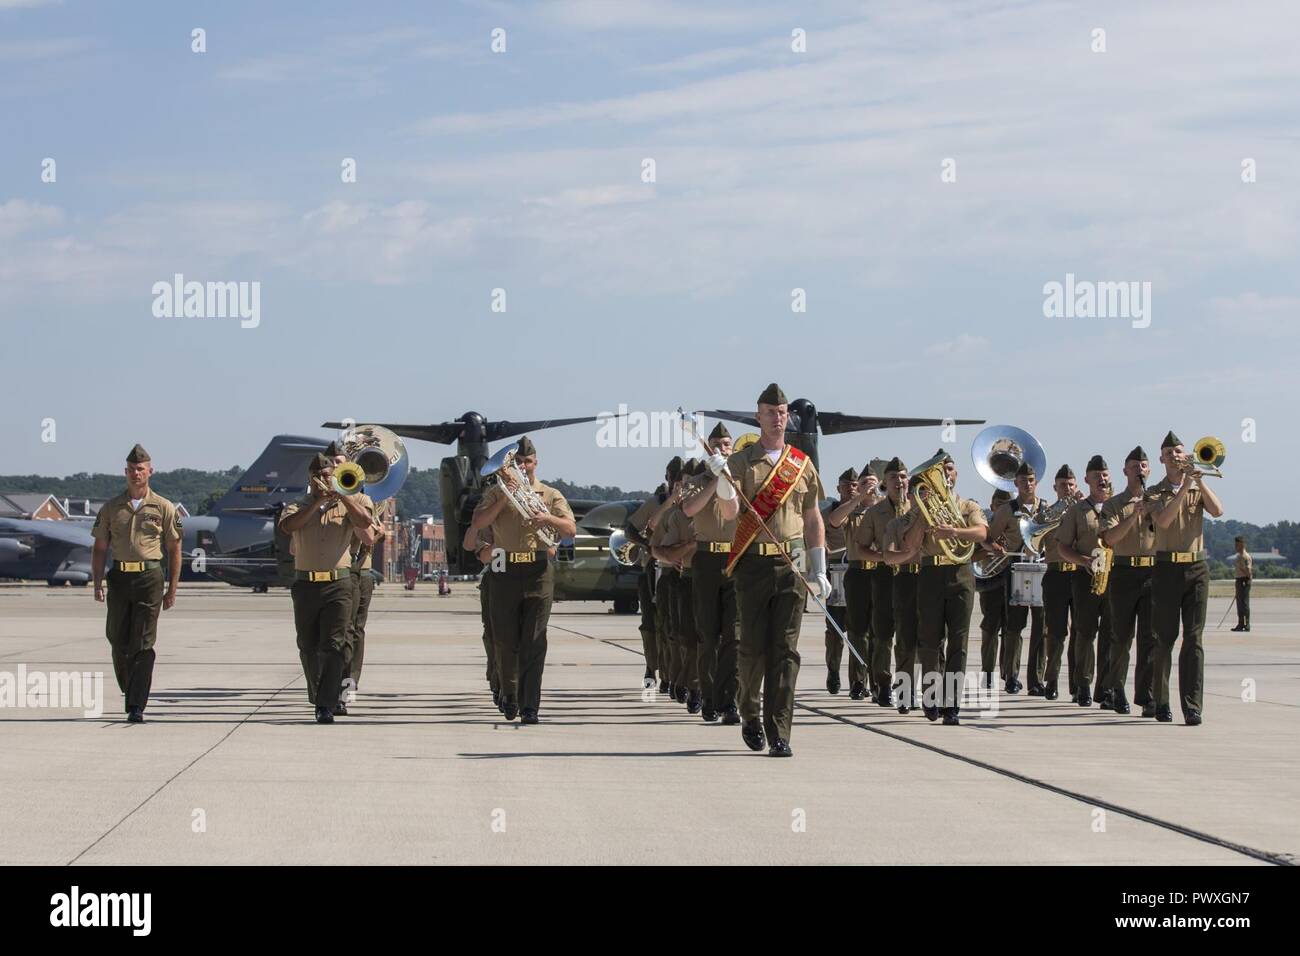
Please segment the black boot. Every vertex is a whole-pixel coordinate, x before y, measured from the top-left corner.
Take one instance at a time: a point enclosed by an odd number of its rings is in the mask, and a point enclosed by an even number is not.
[[[1077,696],[1077,704],[1081,707],[1090,707],[1093,702],[1090,688],[1086,686],[1079,689]]]
[[[839,694],[841,687],[841,680],[838,672],[834,672],[828,671],[826,686],[828,692],[833,695]]]
[[[1047,700],[1057,700],[1059,695],[1057,685],[1056,683],[1049,683],[1042,685],[1042,696]]]
[[[705,722],[713,722],[717,721],[719,716],[717,711],[711,702],[705,702],[702,708],[702,717]]]
[[[702,706],[702,699],[700,691],[692,689],[689,693],[686,704],[687,710],[692,715],[700,713]]]
[[[1111,697],[1112,709],[1116,714],[1127,715],[1131,713],[1131,708],[1124,689],[1122,687],[1111,691]]]
[[[761,722],[755,719],[744,723],[742,727],[742,738],[747,747],[753,751],[761,751],[766,743]]]
[[[850,693],[850,698],[854,700],[861,700],[866,696],[866,692],[864,683],[860,681],[856,681],[851,684]]]
[[[1172,722],[1172,713],[1171,708],[1167,705],[1157,705],[1155,717],[1158,722]]]
[[[736,707],[733,705],[726,708],[722,715],[721,722],[724,725],[736,725],[742,723]]]
[[[959,725],[960,723],[958,707],[943,708],[943,725]]]

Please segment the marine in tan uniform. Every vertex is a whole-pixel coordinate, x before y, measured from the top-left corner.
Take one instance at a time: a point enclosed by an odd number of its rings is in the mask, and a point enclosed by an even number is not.
[[[876,686],[876,701],[881,706],[891,706],[896,696],[899,714],[907,714],[913,705],[916,676],[916,604],[915,585],[919,567],[916,555],[904,555],[897,551],[908,512],[908,476],[905,464],[896,456],[884,466],[885,494],[868,508],[853,534],[857,556],[871,580],[872,646],[871,670]],[[891,656],[896,656],[896,665],[890,669]]]
[[[1154,643],[1151,618],[1151,584],[1155,560],[1155,529],[1144,500],[1149,464],[1148,456],[1140,445],[1127,455],[1124,470],[1127,482],[1124,490],[1108,499],[1102,509],[1100,525],[1105,543],[1113,549],[1113,564],[1108,591],[1112,628],[1110,659],[1104,686],[1112,695],[1112,711],[1122,715],[1132,712],[1125,689],[1135,633],[1137,658],[1134,670],[1134,703],[1143,708],[1144,716],[1155,717],[1155,707],[1152,695],[1152,671]]]
[[[781,484],[787,489],[766,523],[780,543],[773,543],[761,530],[730,568],[736,584],[741,623],[738,669],[742,739],[751,750],[762,750],[765,733],[772,757],[792,757],[790,745],[795,689],[800,663],[797,644],[807,590],[780,552],[805,551],[806,576],[824,601],[829,595],[822,516],[818,506],[824,491],[812,460],[784,442],[789,413],[786,396],[774,382],[758,396],[756,416],[761,439],[726,459],[719,455],[708,458],[710,471],[716,475],[727,469],[750,502],[761,488],[769,491]],[[733,486],[724,480],[716,485],[724,519],[737,519],[741,507]]]
[[[539,498],[544,511],[526,521],[513,506],[498,481],[493,483],[477,504],[470,525],[477,531],[491,527],[493,550],[490,572],[495,575],[490,587],[491,621],[497,661],[502,714],[509,721],[518,713],[523,724],[538,724],[547,645],[546,631],[554,592],[554,569],[545,542],[540,539],[537,531],[548,530],[557,540],[576,534],[575,516],[563,495],[556,489],[537,480],[538,455],[533,442],[526,436],[519,438],[514,461],[533,493]],[[515,479],[513,475],[501,476],[513,488]]]
[[[1085,475],[1090,494],[1066,513],[1057,531],[1056,542],[1061,560],[1076,564],[1072,582],[1072,609],[1078,634],[1074,655],[1070,664],[1078,694],[1077,704],[1090,707],[1095,693],[1099,706],[1106,710],[1114,706],[1113,696],[1103,684],[1108,669],[1112,630],[1111,613],[1107,593],[1094,594],[1091,566],[1101,535],[1101,512],[1112,490],[1108,466],[1102,455],[1094,455],[1087,464]],[[1096,688],[1090,687],[1095,677]]]
[[[1005,682],[1007,675],[1000,663],[999,646],[1006,650],[1004,631],[1006,627],[1009,606],[1010,564],[994,578],[976,581],[977,596],[981,613],[981,671],[986,687],[992,688],[994,671],[998,671]],[[990,526],[989,539],[978,547],[979,559],[986,561],[996,557],[989,548],[989,543],[995,540],[992,523],[1001,507],[1011,500],[1010,493],[1000,488],[993,493],[990,505]],[[1020,661],[1016,660],[1017,672]]]
[[[680,643],[677,634],[680,625],[677,599],[678,569],[655,559],[656,576],[655,595],[656,619],[656,636],[660,681],[659,692],[668,694],[671,700],[679,700],[679,691],[676,685],[676,676],[681,664]],[[651,516],[648,523],[648,537],[652,557],[655,548],[661,545],[667,530],[663,520],[669,510],[681,500],[683,459],[676,455],[666,466],[665,484],[669,490],[663,501]],[[686,693],[684,687],[680,692],[680,701],[685,703]]]
[[[352,578],[353,604],[347,642],[344,647],[343,678],[336,715],[346,715],[348,706],[352,703],[359,681],[364,659],[365,629],[375,584],[373,572],[373,546],[363,545],[354,540],[350,569]],[[371,516],[371,530],[377,542],[385,536],[378,505],[362,492],[360,500]],[[347,461],[335,442],[331,442],[325,454],[332,459],[336,467]]]
[[[1238,622],[1232,631],[1250,632],[1250,591],[1253,578],[1253,559],[1246,549],[1246,539],[1242,536],[1236,536],[1234,540],[1235,551],[1234,566],[1234,583]]]
[[[97,602],[107,601],[106,636],[111,646],[114,674],[124,696],[128,722],[142,723],[151,687],[159,610],[170,609],[176,600],[181,566],[182,524],[174,504],[152,491],[148,484],[153,471],[151,458],[142,446],[136,443],[126,458],[126,490],[102,506],[91,530],[95,542],[92,557],[94,596]],[[168,587],[164,593],[162,560],[166,550]],[[112,560],[105,593],[105,570],[111,550]]]
[[[734,580],[723,572],[735,532],[735,521],[723,519],[716,490],[719,479],[705,469],[694,481],[682,505],[684,513],[692,519],[698,548],[692,566],[695,623],[699,637],[699,673],[703,699],[702,716],[707,723],[721,718],[723,725],[740,724],[736,698],[739,637],[739,622]],[[707,438],[711,453],[729,457],[732,449],[731,436],[723,424],[718,423]]]
[[[1072,660],[1076,645],[1076,625],[1071,616],[1073,572],[1076,568],[1073,563],[1063,562],[1056,546],[1057,527],[1044,536],[1041,544],[1046,565],[1042,583],[1044,619],[1046,628],[1044,686],[1044,697],[1049,700],[1057,700],[1060,668],[1063,652],[1068,660]],[[1057,499],[1051,507],[1057,509],[1083,497],[1077,488],[1076,477],[1068,465],[1062,465],[1055,476],[1054,487]],[[1074,668],[1070,667],[1067,672],[1072,702],[1078,700]]]
[[[1003,585],[1006,608],[1006,624],[999,664],[1007,694],[1017,694],[1023,687],[1019,677],[1023,632],[1028,621],[1031,633],[1028,664],[1029,692],[1032,697],[1042,695],[1044,613],[1042,608],[1010,604],[1011,576],[1008,572]],[[1037,520],[1047,504],[1037,496],[1037,475],[1027,462],[1021,464],[1015,475],[1016,497],[996,510],[989,524],[986,550],[997,556],[1022,552],[1025,546],[1019,528],[1019,516],[1023,514]]]
[[[314,703],[317,723],[332,723],[338,707],[343,675],[344,651],[352,618],[355,594],[350,565],[354,539],[363,544],[374,544],[369,498],[363,494],[339,497],[329,487],[335,464],[331,459],[318,453],[309,464],[309,493],[286,506],[280,514],[279,531],[291,537],[295,576],[292,592],[298,648],[310,702]]]
[[[677,629],[674,635],[679,653],[674,680],[678,693],[677,701],[685,703],[688,713],[697,715],[703,707],[699,671],[699,637],[695,622],[692,567],[697,545],[692,519],[683,512],[683,503],[689,482],[699,473],[700,463],[696,458],[683,463],[679,500],[669,507],[661,520],[663,533],[653,551],[655,559],[676,572],[677,578],[674,598],[677,604],[675,618]]]
[[[853,654],[849,654],[850,698],[856,700],[864,699],[869,692],[876,697],[876,686],[871,673],[871,596],[869,572],[862,561],[854,536],[868,508],[875,503],[877,482],[867,469],[862,480],[856,470],[848,469],[840,475],[837,484],[838,498],[830,500],[823,509],[828,561],[843,565],[843,605],[828,605],[831,615],[845,632],[851,645],[863,657],[864,665]],[[841,685],[839,672],[844,649],[844,641],[828,620],[825,630],[827,689],[832,694],[838,693]]]
[[[655,586],[655,566],[647,533],[650,518],[657,512],[666,499],[667,489],[662,483],[652,497],[645,500],[629,517],[624,529],[626,536],[641,547],[638,581],[638,601],[641,618],[640,628],[645,662],[644,686],[649,687],[655,686],[658,663],[654,594]]]
[[[947,455],[944,465],[947,482],[963,526],[945,525],[930,526],[924,521],[914,500],[910,525],[904,534],[901,550],[910,551],[919,545],[921,569],[917,589],[917,631],[922,673],[923,710],[927,719],[936,720],[942,713],[944,725],[960,724],[959,713],[963,689],[970,621],[974,602],[974,579],[969,560],[955,561],[945,556],[940,546],[941,541],[980,543],[986,539],[988,529],[986,520],[977,502],[956,495],[955,486],[958,473],[954,461]],[[918,488],[913,494],[914,499],[924,490]],[[941,648],[946,663],[940,666]]]
[[[1158,721],[1172,721],[1169,686],[1173,646],[1177,642],[1181,623],[1182,643],[1179,658],[1179,695],[1185,724],[1198,725],[1202,722],[1204,657],[1202,639],[1208,593],[1209,573],[1203,541],[1203,516],[1220,517],[1224,511],[1217,496],[1190,464],[1181,441],[1170,431],[1161,445],[1161,461],[1166,467],[1166,477],[1150,489],[1152,518],[1156,527],[1156,562],[1153,580],[1152,603],[1156,644],[1154,656],[1154,692]]]

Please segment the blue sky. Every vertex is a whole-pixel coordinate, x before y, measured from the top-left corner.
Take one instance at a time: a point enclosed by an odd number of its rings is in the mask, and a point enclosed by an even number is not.
[[[111,470],[138,439],[162,467],[248,464],[273,432],[310,432],[328,417],[432,423],[471,409],[508,419],[589,414],[616,408],[747,407],[770,379],[837,412],[986,418],[1021,425],[1044,441],[1052,468],[1102,451],[1116,468],[1135,442],[1154,451],[1165,431],[1223,436],[1230,452],[1222,491],[1229,516],[1258,521],[1300,518],[1291,475],[1297,447],[1296,319],[1300,318],[1300,63],[1292,46],[1300,16],[1293,3],[824,3],[798,9],[779,3],[136,3],[0,0],[0,318],[5,348],[0,424],[9,439],[0,472]],[[543,474],[635,488],[653,484],[669,451],[597,448],[595,425],[539,434]],[[178,272],[197,280],[261,282],[262,322],[153,317],[151,287]],[[1090,280],[1151,282],[1153,320],[1044,318],[1043,285],[1070,274]],[[824,472],[896,453],[918,462],[940,443],[935,429],[824,438]],[[434,466],[443,447],[411,443],[415,465]],[[990,492],[967,465],[959,488],[983,500]],[[344,157],[358,161],[357,183],[339,181]],[[791,313],[791,289],[806,289],[808,312]],[[192,28],[206,29],[207,53],[190,52]],[[506,289],[508,312],[490,312],[492,289]],[[57,182],[40,181],[43,158],[56,159]],[[41,442],[43,418],[56,419],[58,441]],[[506,53],[490,51],[492,29],[506,30]],[[940,182],[941,162],[956,159],[957,181]],[[1241,182],[1242,159],[1256,161],[1257,182]],[[806,30],[807,53],[791,51],[793,29]],[[1106,30],[1106,52],[1091,52],[1093,29]],[[641,182],[644,158],[656,160],[656,182]],[[963,461],[975,427],[953,442]],[[1257,441],[1241,440],[1246,418],[1255,420]]]

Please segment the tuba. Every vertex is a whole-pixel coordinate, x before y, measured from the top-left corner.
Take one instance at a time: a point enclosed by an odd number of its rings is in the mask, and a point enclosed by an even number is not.
[[[922,517],[931,528],[942,525],[958,528],[969,527],[960,512],[954,492],[949,486],[944,466],[947,454],[939,454],[922,464],[913,475],[920,481],[915,496]],[[937,545],[944,556],[955,563],[964,563],[970,560],[975,550],[975,543],[966,541],[937,540]]]
[[[1021,464],[1028,463],[1037,476],[1042,476],[1046,468],[1046,456],[1043,446],[1028,432],[1011,425],[994,425],[983,429],[976,437],[972,445],[971,454],[976,471],[993,486],[1014,495],[1017,490],[1015,483],[1015,475]]]
[[[517,442],[503,447],[480,468],[480,476],[493,477],[513,509],[526,521],[549,513],[541,498],[532,490],[526,477],[514,461],[518,447]],[[547,549],[556,548],[559,542],[555,535],[545,528],[537,528],[533,532]],[[513,489],[506,482],[505,475],[511,476],[516,483]]]
[[[345,430],[340,443],[341,451],[347,461],[335,468],[331,481],[332,490],[343,496],[353,495],[363,490],[377,503],[394,496],[405,481],[409,472],[409,459],[402,439],[390,430],[377,425],[359,425]]]
[[[630,539],[622,529],[616,529],[610,535],[608,545],[609,552],[614,561],[618,564],[625,567],[634,567],[640,564],[642,549],[640,545]]]
[[[1057,528],[1070,508],[1078,502],[1073,498],[1059,501],[1041,512],[1038,517],[1021,514],[1018,523],[1025,550],[1034,555],[1036,560],[1042,561],[1043,539]]]

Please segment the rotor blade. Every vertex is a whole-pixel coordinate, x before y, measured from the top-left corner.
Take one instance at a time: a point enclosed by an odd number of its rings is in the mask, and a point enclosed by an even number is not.
[[[758,427],[757,419],[753,413],[725,410],[698,410],[695,414],[747,424],[751,426]]]
[[[464,426],[463,422],[447,422],[439,424],[419,425],[409,425],[373,422],[364,422],[356,424],[376,424],[391,431],[399,436],[443,444],[450,444],[458,439]],[[327,422],[320,427],[340,429],[347,427],[341,422]]]
[[[835,412],[819,412],[817,418],[821,432],[828,435],[867,430],[904,427],[930,426],[947,424],[950,420],[944,419],[881,417],[852,415]],[[952,424],[983,424],[984,420],[958,420],[951,420]]]
[[[489,441],[495,441],[524,434],[528,432],[535,431],[573,424],[597,421],[611,416],[594,416],[521,422],[512,422],[504,420],[485,423],[485,431]]]

